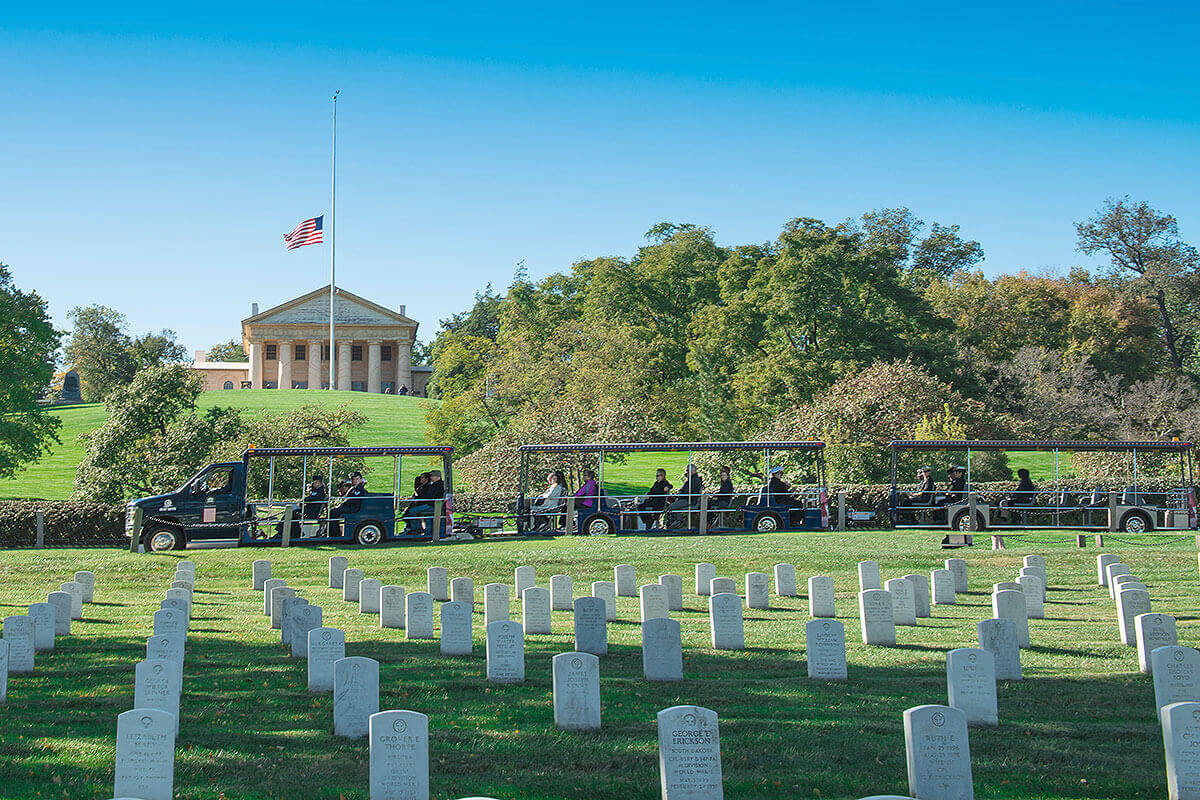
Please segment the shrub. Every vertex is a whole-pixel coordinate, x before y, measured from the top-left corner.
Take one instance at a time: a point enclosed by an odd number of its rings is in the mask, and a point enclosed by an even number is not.
[[[9,548],[35,547],[36,541],[36,512],[42,509],[44,517],[44,545],[48,547],[123,546],[129,541],[124,538],[124,507],[106,504],[64,501],[42,501],[19,500],[15,501],[0,501],[0,547]]]

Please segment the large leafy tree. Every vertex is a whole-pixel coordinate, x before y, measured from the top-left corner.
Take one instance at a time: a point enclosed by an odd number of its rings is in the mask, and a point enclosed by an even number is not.
[[[45,301],[34,292],[23,292],[14,285],[8,268],[0,262],[0,373],[6,376],[0,387],[0,478],[12,476],[26,464],[35,460],[55,441],[60,420],[45,413],[38,404],[39,395],[51,383],[55,356],[61,335],[52,328]]]
[[[248,358],[242,343],[234,341],[233,339],[213,346],[207,352],[207,360],[214,362],[247,362]]]
[[[1079,249],[1086,254],[1100,253],[1108,256],[1112,278],[1134,295],[1148,299],[1155,307],[1163,342],[1175,372],[1196,371],[1190,363],[1197,343],[1197,330],[1200,326],[1200,254],[1195,247],[1181,240],[1176,217],[1158,211],[1145,202],[1126,197],[1119,200],[1110,198],[1091,219],[1076,224]]]
[[[124,315],[114,309],[100,305],[73,308],[67,317],[73,324],[73,330],[65,349],[66,362],[79,373],[83,399],[90,401],[103,401],[118,387],[129,383],[137,372],[137,364],[131,349],[132,341],[126,332],[127,323]]]

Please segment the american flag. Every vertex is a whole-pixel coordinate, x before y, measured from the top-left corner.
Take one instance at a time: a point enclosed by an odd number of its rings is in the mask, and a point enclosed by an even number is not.
[[[290,233],[284,236],[288,251],[302,246],[322,243],[323,215],[302,222]]]

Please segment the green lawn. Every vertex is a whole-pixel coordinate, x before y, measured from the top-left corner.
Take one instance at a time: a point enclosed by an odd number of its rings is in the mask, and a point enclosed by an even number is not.
[[[199,409],[223,406],[245,409],[250,414],[289,411],[306,404],[329,406],[348,404],[365,414],[369,421],[351,436],[354,445],[425,444],[425,404],[430,401],[415,397],[315,390],[295,390],[284,392],[272,390],[209,391],[200,396]],[[67,499],[71,493],[75,470],[84,453],[77,436],[101,425],[107,416],[102,404],[82,404],[54,409],[49,412],[63,420],[59,435],[62,444],[54,445],[50,453],[12,479],[0,481],[0,499],[31,498],[54,500]]]
[[[1160,798],[1166,796],[1162,749],[1150,679],[1138,673],[1134,649],[1119,645],[1112,601],[1094,580],[1095,548],[1028,544],[1009,536],[1010,551],[938,549],[939,534],[878,532],[854,534],[517,540],[385,548],[191,551],[198,575],[193,626],[189,639],[176,774],[177,798],[366,798],[368,747],[332,737],[331,696],[307,693],[303,663],[284,654],[261,613],[262,596],[249,588],[251,559],[269,557],[275,573],[325,609],[325,623],[347,631],[348,653],[381,661],[381,709],[412,709],[430,715],[432,796],[439,800],[478,794],[513,800],[648,800],[659,797],[655,712],[680,702],[708,706],[720,715],[726,798],[858,798],[877,793],[907,793],[901,712],[912,705],[945,702],[944,651],[976,644],[975,622],[990,616],[990,584],[1014,577],[1025,552],[1045,553],[1051,580],[1046,619],[1031,622],[1033,648],[1023,652],[1025,680],[999,685],[1000,728],[969,733],[977,798]],[[97,572],[96,602],[53,653],[39,655],[35,674],[11,676],[7,706],[0,707],[0,793],[6,798],[109,798],[116,714],[131,708],[133,672],[178,555],[138,556],[112,550],[12,551],[0,554],[2,614],[18,613],[83,567]],[[640,582],[670,571],[684,576],[686,611],[672,614],[683,623],[685,682],[652,685],[641,678],[637,600],[620,598],[619,621],[609,626],[610,654],[602,659],[603,731],[585,734],[559,732],[553,724],[549,660],[572,647],[570,614],[554,611],[555,634],[528,636],[526,684],[494,687],[484,682],[482,586],[489,581],[511,582],[515,565],[534,564],[543,587],[556,572],[573,575],[577,596],[623,561],[636,567]],[[772,610],[747,612],[745,652],[716,652],[709,647],[706,607],[691,591],[693,563],[709,560],[731,578],[784,561],[796,564],[800,583],[817,572],[835,577],[839,616],[848,627],[849,682],[818,684],[806,679],[803,630],[807,605],[802,599],[774,600]],[[425,587],[425,568],[437,563],[476,581],[475,656],[442,659],[436,641],[410,642],[326,589],[326,558],[336,552],[369,575],[412,588]],[[898,629],[899,647],[870,649],[858,643],[855,563],[863,557],[879,560],[885,578],[936,568],[951,553],[968,559],[972,591],[915,627]],[[1112,547],[1151,588],[1155,609],[1178,616],[1181,643],[1195,645],[1200,631],[1196,552],[1185,544],[1142,548],[1114,542]],[[1037,539],[1069,537],[1042,532]]]

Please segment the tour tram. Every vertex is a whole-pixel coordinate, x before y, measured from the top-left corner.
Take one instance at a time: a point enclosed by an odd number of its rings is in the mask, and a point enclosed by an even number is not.
[[[181,549],[190,544],[261,546],[265,545],[353,543],[370,546],[386,541],[440,538],[448,526],[452,509],[452,448],[448,446],[399,446],[381,447],[249,448],[239,461],[208,464],[174,492],[130,501],[126,510],[126,536],[132,538],[139,523],[138,538],[148,552]],[[445,494],[439,498],[412,499],[401,483],[401,473],[430,470],[429,464],[440,466]],[[360,472],[368,484],[386,475],[388,482],[384,491],[370,491],[358,496],[337,496],[336,483],[352,472]],[[306,499],[311,480],[320,477],[329,497],[323,501]]]
[[[825,478],[824,443],[817,441],[789,442],[720,442],[565,444],[526,445],[520,447],[519,492],[516,504],[518,534],[547,535],[574,533],[593,535],[648,532],[684,533],[761,532],[829,529],[829,504]],[[633,494],[626,486],[611,494],[606,487],[605,465],[622,474],[622,480],[609,480],[609,486],[629,479],[631,454],[687,454],[684,476],[668,475],[676,488],[656,505],[644,494]],[[556,470],[579,475],[585,470],[593,470],[598,490],[594,496],[573,496],[569,490],[561,499],[540,497],[537,481]],[[715,497],[718,460],[732,467],[736,474],[751,474],[763,479],[760,489]],[[766,479],[773,471],[783,469],[782,480],[796,481],[786,494],[772,493]],[[699,492],[680,494],[694,468],[709,481]],[[632,482],[637,486],[652,484],[656,468],[664,465],[640,458],[634,461],[646,464],[646,474]],[[662,461],[680,466],[682,459],[666,457]],[[694,460],[700,455],[703,467]]]
[[[1080,441],[944,440],[936,441],[891,441],[890,517],[895,528],[971,530],[970,507],[973,493],[976,518],[975,529],[1069,529],[1139,533],[1196,529],[1197,523],[1196,496],[1192,479],[1192,443],[1176,441]],[[971,482],[972,456],[998,452],[1024,454],[1039,479],[1023,491],[1018,487],[976,489]],[[900,487],[900,472],[919,464],[944,475],[948,464],[930,464],[936,453],[944,460],[957,459],[965,472],[965,485],[960,492],[939,489],[929,492]],[[1105,481],[1088,483],[1074,476],[1073,454],[1105,454]]]

